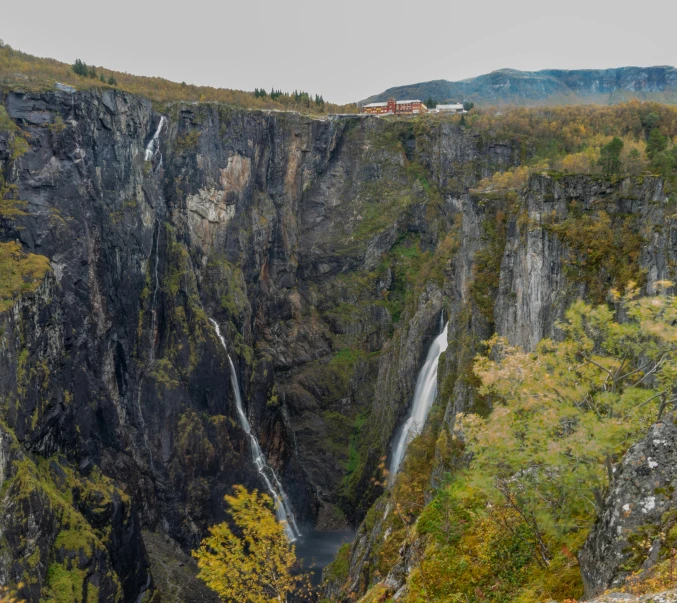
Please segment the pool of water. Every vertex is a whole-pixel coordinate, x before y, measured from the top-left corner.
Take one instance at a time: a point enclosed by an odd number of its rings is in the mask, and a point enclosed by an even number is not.
[[[296,543],[296,557],[303,560],[303,568],[307,570],[310,569],[312,583],[316,586],[321,583],[321,579],[322,569],[332,562],[336,553],[343,543],[351,542],[355,535],[355,531],[326,532],[322,532],[306,529],[302,530],[303,534]]]

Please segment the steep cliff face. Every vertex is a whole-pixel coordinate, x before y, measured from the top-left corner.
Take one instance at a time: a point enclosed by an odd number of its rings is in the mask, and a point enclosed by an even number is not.
[[[26,205],[25,215],[2,217],[2,238],[50,260],[42,285],[12,298],[2,315],[0,390],[7,439],[15,452],[7,456],[5,514],[12,531],[25,547],[3,547],[2,572],[5,581],[27,583],[21,594],[34,601],[44,596],[90,600],[132,600],[154,588],[140,527],[163,531],[187,549],[196,545],[207,526],[222,517],[222,496],[235,482],[262,489],[235,408],[227,359],[208,318],[220,324],[239,377],[247,414],[267,458],[289,494],[299,522],[336,528],[360,517],[379,489],[370,482],[410,397],[417,366],[443,306],[443,293],[457,229],[451,201],[439,192],[441,186],[460,189],[514,162],[509,148],[483,146],[477,138],[450,123],[415,132],[412,124],[355,119],[314,120],[294,114],[257,113],[214,105],[174,105],[157,112],[145,100],[112,91],[71,93],[58,91],[35,95],[6,92],[4,108],[29,147],[18,158],[11,155],[8,133],[0,134],[3,175]],[[46,492],[37,504],[14,505],[23,487],[29,500],[36,490]],[[421,268],[435,273],[417,280]],[[67,538],[75,530],[83,539]]]
[[[448,120],[311,119],[294,113],[254,112],[212,104],[180,104],[160,107],[128,94],[107,90],[87,92],[4,93],[4,108],[28,146],[25,154],[13,154],[8,132],[0,132],[0,168],[25,204],[25,215],[0,216],[0,243],[18,241],[22,250],[48,258],[49,270],[0,305],[0,389],[3,475],[1,581],[26,584],[21,594],[29,600],[133,601],[173,582],[171,577],[154,578],[148,553],[195,546],[210,524],[223,518],[223,495],[236,482],[264,490],[236,409],[228,360],[210,318],[219,325],[237,373],[246,414],[268,460],[286,490],[299,523],[332,529],[359,522],[383,490],[380,466],[407,411],[418,370],[443,313],[450,323],[449,346],[440,363],[440,394],[424,436],[430,441],[430,481],[440,481],[457,460],[449,440],[458,410],[486,410],[486,402],[477,396],[470,365],[481,344],[495,330],[529,349],[552,329],[569,301],[581,293],[593,298],[633,277],[648,291],[656,280],[672,277],[674,234],[659,178],[611,183],[589,177],[535,175],[517,197],[470,191],[481,179],[521,163],[525,151],[510,141],[483,136]],[[348,587],[360,593],[377,578],[372,569],[392,513],[386,497],[379,500],[363,523],[351,554]],[[591,266],[586,249],[609,244],[614,253],[597,253]]]
[[[609,589],[623,586],[627,578],[633,574],[645,572],[670,556],[675,545],[677,517],[675,511],[675,457],[677,429],[674,416],[668,415],[653,425],[644,439],[634,445],[628,452],[617,470],[612,487],[607,495],[603,510],[580,555],[581,568],[584,580],[586,597],[596,596]]]
[[[557,337],[556,324],[573,300],[582,297],[601,303],[610,288],[632,281],[648,292],[655,293],[657,281],[674,279],[674,213],[663,192],[663,182],[658,178],[627,180],[615,184],[587,176],[534,175],[518,194],[475,191],[452,200],[450,211],[462,232],[444,278],[444,307],[450,318],[449,348],[440,361],[440,392],[426,429],[413,472],[422,471],[431,478],[428,484],[417,484],[430,494],[448,472],[463,463],[462,452],[453,441],[456,413],[469,411],[484,414],[490,409],[478,394],[471,364],[475,355],[483,350],[481,342],[495,332],[529,351],[544,337]],[[348,592],[361,594],[377,582],[390,594],[406,588],[407,575],[413,564],[411,545],[402,535],[392,493],[387,491],[369,511],[344,562],[345,572],[336,577],[334,567],[328,573],[327,593],[337,598]],[[606,526],[599,526],[598,547],[588,563],[591,583],[603,583],[602,590],[611,584],[611,578],[597,577],[597,572],[617,572],[619,564],[604,557],[609,545],[622,552],[625,542],[611,536]],[[664,463],[664,470],[671,474],[669,461]],[[602,592],[591,587],[592,594]],[[409,324],[416,325],[415,316]],[[608,538],[613,545],[604,544]]]

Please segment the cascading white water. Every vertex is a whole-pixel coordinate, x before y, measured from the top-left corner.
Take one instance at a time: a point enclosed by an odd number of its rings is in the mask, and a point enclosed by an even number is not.
[[[145,161],[150,161],[154,157],[157,152],[159,148],[159,137],[162,130],[166,121],[165,117],[161,115],[160,121],[156,130],[152,138],[147,145],[145,151]]]
[[[234,391],[236,406],[242,429],[249,435],[253,461],[270,494],[274,501],[278,520],[284,525],[285,531],[289,539],[294,542],[301,534],[297,526],[291,505],[274,471],[267,463],[256,437],[252,431],[250,424],[244,412],[240,389],[236,371],[217,321],[210,319],[218,338],[226,352],[229,364],[231,377],[231,384]]]
[[[428,352],[426,360],[417,377],[411,408],[410,416],[404,424],[393,452],[389,468],[391,484],[399,469],[409,444],[421,431],[437,394],[437,381],[439,357],[448,348],[448,323],[442,327],[443,315],[441,319],[441,332],[432,343]]]

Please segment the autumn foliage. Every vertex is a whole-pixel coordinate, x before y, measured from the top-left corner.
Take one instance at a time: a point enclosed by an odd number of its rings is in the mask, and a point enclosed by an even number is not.
[[[453,602],[473,603],[579,599],[584,594],[577,555],[599,513],[614,465],[657,418],[677,405],[677,301],[673,294],[642,298],[632,285],[622,294],[611,292],[608,303],[592,305],[579,300],[573,303],[559,327],[556,339],[544,339],[534,352],[526,352],[497,336],[488,341],[486,352],[476,358],[474,367],[481,395],[492,404],[493,411],[485,415],[469,414],[458,416],[448,447],[467,462],[429,500],[424,483],[430,472],[430,445],[426,433],[413,443],[405,465],[389,495],[390,517],[383,544],[379,543],[379,577],[387,575],[404,549],[411,568],[402,600],[406,603]],[[641,593],[654,586],[668,587],[674,584],[674,559],[669,559],[652,576],[652,582],[632,586]],[[391,595],[381,582],[381,590],[372,592],[387,599]],[[658,283],[659,290],[669,291],[670,283]]]
[[[292,593],[303,598],[309,591],[309,582],[306,576],[298,573],[294,544],[287,538],[284,527],[276,518],[269,497],[256,491],[249,492],[242,486],[235,486],[234,494],[225,496],[232,522],[225,522],[209,528],[209,536],[203,540],[198,550],[194,552],[200,570],[198,576],[223,599],[240,603],[278,603],[287,600]]]
[[[655,174],[664,176],[671,191],[677,189],[677,107],[650,102],[632,102],[611,106],[566,106],[558,107],[490,109],[475,110],[465,123],[487,143],[508,142],[520,152],[522,165],[504,173],[498,172],[480,183],[476,192],[491,193],[502,193],[519,190],[531,172],[549,171],[562,173],[587,174],[611,178]]]

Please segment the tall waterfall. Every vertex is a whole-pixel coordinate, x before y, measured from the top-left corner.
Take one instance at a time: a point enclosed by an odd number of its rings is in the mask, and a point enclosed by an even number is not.
[[[441,332],[432,343],[429,350],[424,364],[417,377],[410,415],[404,424],[392,456],[389,469],[391,482],[393,481],[399,469],[409,443],[421,432],[437,394],[437,381],[439,357],[448,348],[448,323],[443,325],[443,315],[440,319]]]
[[[267,463],[256,437],[252,431],[250,424],[244,412],[240,389],[236,371],[217,322],[209,318],[223,347],[226,352],[230,368],[232,386],[234,391],[236,406],[242,429],[247,433],[250,439],[252,458],[265,485],[275,504],[277,518],[283,525],[288,538],[293,542],[301,535],[296,523],[291,504],[283,489],[281,484],[274,471]]]
[[[159,137],[166,120],[165,116],[161,116],[160,121],[154,134],[152,138],[147,145],[145,151],[145,161],[150,161],[154,157],[157,152],[159,148]]]

